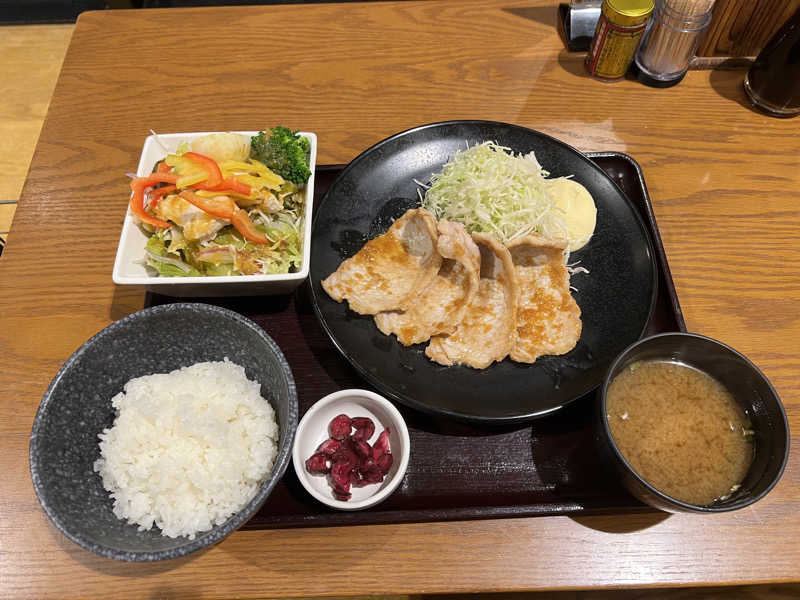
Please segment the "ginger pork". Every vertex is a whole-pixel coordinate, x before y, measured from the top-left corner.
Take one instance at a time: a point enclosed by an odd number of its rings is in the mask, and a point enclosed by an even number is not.
[[[564,355],[576,346],[582,332],[581,311],[570,292],[569,274],[564,261],[566,241],[549,239],[531,234],[513,241],[508,245],[519,289],[518,309],[516,316],[516,330],[510,355],[513,361],[531,363],[541,355]]]
[[[495,362],[503,360],[512,349],[516,319],[517,285],[511,256],[505,246],[489,235],[473,232],[472,237],[480,250],[481,261],[479,289],[466,309],[462,319],[452,334],[434,336],[426,350],[426,355],[437,363],[445,365],[462,364],[478,369],[486,368]]]
[[[442,263],[442,258],[436,247],[438,237],[436,219],[426,209],[411,209],[394,222],[387,232],[367,242],[363,248],[352,257],[344,261],[334,273],[322,281],[322,287],[337,303],[347,299],[350,308],[357,313],[373,315],[384,311],[403,310],[409,307],[409,300],[436,276]]]
[[[508,357],[517,362],[534,363],[540,356],[565,354],[574,348],[582,333],[581,311],[571,294],[569,273],[564,262],[568,241],[531,234],[518,238],[505,245],[489,234],[475,232],[470,235],[462,224],[446,220],[436,221],[426,209],[411,209],[399,218],[386,233],[371,240],[353,257],[344,261],[321,285],[335,301],[347,300],[354,312],[373,315],[379,331],[394,336],[405,346],[431,341],[425,350],[426,357],[442,365],[462,365],[483,369]]]
[[[381,312],[375,316],[376,325],[385,335],[395,334],[400,342],[406,346],[423,342],[438,334],[453,332],[461,321],[465,310],[478,290],[481,260],[479,249],[463,225],[447,221],[439,221],[437,249],[443,260],[436,277],[418,291],[407,310]]]

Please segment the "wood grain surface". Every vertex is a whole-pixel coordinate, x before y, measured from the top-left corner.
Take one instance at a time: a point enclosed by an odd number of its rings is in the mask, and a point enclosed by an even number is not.
[[[0,104],[0,171],[3,175],[0,179],[0,202],[17,200],[22,189],[29,161],[33,154],[37,138],[72,31],[73,25],[33,25],[16,27],[4,27],[0,31],[0,94],[4,100]],[[0,232],[7,231],[5,225],[5,215],[0,215]]]
[[[706,35],[697,51],[697,56],[716,56],[731,57],[754,56],[758,54],[772,36],[800,6],[800,0],[715,0],[713,18]]]
[[[5,478],[0,514],[0,593],[10,597],[289,597],[343,594],[500,592],[525,590],[780,583],[800,580],[799,512],[800,460],[794,450],[782,480],[768,497],[748,509],[717,516],[642,514],[572,518],[562,517],[356,527],[238,532],[205,553],[163,564],[126,564],[98,558],[69,542],[49,522],[33,494],[27,459],[29,430],[43,392],[63,361],[94,332],[143,306],[143,293],[113,286],[110,272],[128,196],[125,173],[134,169],[147,132],[253,129],[279,123],[319,134],[319,164],[345,162],[388,135],[419,124],[447,119],[478,118],[511,122],[538,129],[585,151],[615,150],[632,154],[643,168],[689,330],[719,338],[749,356],[770,377],[784,401],[793,431],[800,429],[800,386],[797,375],[800,340],[800,244],[798,120],[776,120],[753,111],[745,101],[741,71],[692,71],[677,87],[657,91],[630,80],[606,85],[584,76],[581,56],[567,53],[555,31],[555,3],[534,1],[438,0],[434,1],[97,12],[80,16],[40,137],[0,269],[0,339],[6,364],[0,375],[0,466]]]

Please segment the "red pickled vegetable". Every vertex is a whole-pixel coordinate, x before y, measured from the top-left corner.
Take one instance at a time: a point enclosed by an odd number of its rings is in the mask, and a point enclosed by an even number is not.
[[[329,431],[332,438],[339,440],[344,440],[350,435],[351,429],[351,418],[344,414],[340,414],[331,421],[329,425]]]
[[[320,474],[327,474],[330,470],[328,463],[328,457],[319,452],[312,455],[306,462],[306,467],[309,472]]]
[[[373,469],[376,465],[376,461],[370,456],[368,457],[362,457],[358,464],[358,468],[361,473]]]
[[[377,466],[383,475],[388,474],[393,462],[393,456],[391,453],[387,453],[380,456],[375,462]]]
[[[351,497],[350,490],[351,483],[350,476],[352,468],[347,462],[333,462],[329,476],[333,489],[334,496],[341,500],[347,500]]]
[[[351,436],[355,440],[360,440],[369,441],[373,434],[374,434],[375,428],[374,422],[370,419],[366,417],[356,417],[351,420],[352,427],[356,429],[355,433]]]
[[[343,446],[333,455],[331,459],[334,464],[339,464],[341,463],[347,466],[348,471],[354,468],[359,462],[358,458],[353,450],[347,447]]]
[[[367,457],[372,455],[372,449],[369,444],[365,441],[361,439],[353,439],[353,448],[356,454],[362,457]]]
[[[341,488],[345,491],[349,491],[350,479],[350,474],[352,467],[347,462],[342,461],[338,462],[333,462],[330,471],[331,480],[335,487]]]
[[[342,446],[342,441],[331,438],[329,438],[322,443],[317,449],[317,452],[325,455],[329,457],[333,456],[338,449]]]
[[[306,462],[306,469],[313,474],[327,474],[334,498],[345,502],[352,497],[351,486],[359,487],[382,482],[393,464],[389,441],[390,432],[389,427],[383,430],[372,447],[368,441],[374,433],[376,424],[368,417],[356,417],[351,419],[348,415],[339,414],[328,425],[330,437],[319,445],[316,451]]]
[[[381,471],[376,465],[369,470],[361,472],[361,474],[365,483],[379,483],[383,481],[384,475]]]
[[[389,437],[390,433],[390,429],[386,427],[380,435],[373,446],[373,457],[376,459],[382,455],[390,453]]]

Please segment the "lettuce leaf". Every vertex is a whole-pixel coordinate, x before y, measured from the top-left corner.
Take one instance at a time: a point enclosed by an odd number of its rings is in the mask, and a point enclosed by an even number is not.
[[[202,276],[202,273],[192,266],[188,272],[175,265],[160,261],[148,255],[146,264],[156,270],[160,276],[175,277]],[[170,254],[167,250],[163,240],[158,234],[154,234],[148,240],[144,248],[153,255],[168,257],[175,260],[184,261],[180,255]]]

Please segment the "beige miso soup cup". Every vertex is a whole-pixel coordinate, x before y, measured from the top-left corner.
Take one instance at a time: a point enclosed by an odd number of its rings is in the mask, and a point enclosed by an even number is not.
[[[723,343],[701,335],[675,332],[656,335],[642,339],[628,347],[611,365],[602,385],[598,404],[599,432],[601,447],[614,465],[628,491],[647,504],[668,512],[716,513],[740,509],[761,499],[775,486],[784,471],[789,451],[789,426],[780,398],[764,374],[745,356]],[[610,383],[632,363],[648,360],[670,361],[688,365],[713,377],[727,388],[752,424],[754,432],[754,456],[749,469],[739,488],[730,494],[707,505],[695,505],[673,498],[657,489],[636,472],[616,444],[608,422],[607,395]]]

